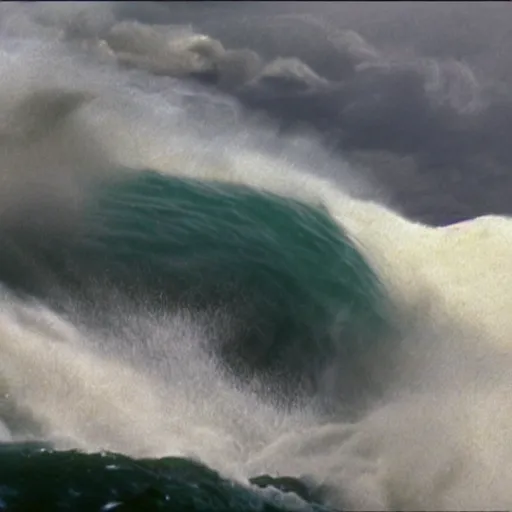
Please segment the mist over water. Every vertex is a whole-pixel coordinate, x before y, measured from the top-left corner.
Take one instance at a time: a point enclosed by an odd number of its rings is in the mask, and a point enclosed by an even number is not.
[[[13,3],[0,5],[0,304],[0,440],[46,440],[60,449],[111,450],[138,457],[190,456],[241,482],[261,473],[304,477],[330,507],[354,510],[504,510],[512,505],[511,357],[510,338],[512,224],[508,218],[487,216],[458,227],[437,228],[413,222],[381,204],[437,224],[486,213],[503,214],[512,160],[503,139],[510,123],[508,92],[497,93],[505,74],[481,56],[487,51],[463,47],[447,59],[427,36],[410,49],[406,27],[385,45],[378,23],[363,22],[370,6],[348,12],[336,29],[334,6],[322,5],[315,21],[308,12],[292,14],[278,2],[275,22],[232,4],[174,5]],[[459,178],[463,200],[439,189],[441,168]],[[500,182],[486,195],[477,177],[491,175]],[[277,37],[288,26],[307,27],[302,36]],[[390,23],[386,10],[374,9],[383,26]],[[434,24],[424,4],[417,15]]]

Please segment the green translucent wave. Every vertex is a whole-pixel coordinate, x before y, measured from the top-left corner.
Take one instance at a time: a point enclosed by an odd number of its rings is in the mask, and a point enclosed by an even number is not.
[[[258,372],[283,373],[291,383],[294,371],[303,374],[306,367],[313,375],[315,364],[321,364],[337,350],[349,355],[365,346],[384,326],[384,298],[376,276],[344,232],[325,210],[299,201],[232,184],[209,182],[165,176],[151,171],[128,173],[123,179],[102,184],[91,191],[82,221],[72,234],[39,237],[37,244],[19,236],[13,245],[33,264],[16,272],[4,272],[3,278],[14,286],[42,296],[50,295],[55,283],[79,297],[80,291],[92,285],[115,287],[136,300],[155,301],[167,308],[177,305],[194,310],[226,309],[234,320],[221,345],[222,358],[237,372]],[[39,276],[52,276],[51,285]],[[38,274],[30,272],[35,264]]]

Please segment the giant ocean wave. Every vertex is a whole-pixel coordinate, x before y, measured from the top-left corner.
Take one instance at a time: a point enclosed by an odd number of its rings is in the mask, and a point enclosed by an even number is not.
[[[321,127],[283,127],[291,118],[280,110],[288,100],[323,112],[325,98],[353,96],[382,71],[379,54],[354,32],[338,34],[337,45],[349,55],[344,73],[361,73],[345,84],[318,75],[295,58],[263,64],[262,57],[249,50],[227,50],[217,41],[180,24],[155,26],[144,21],[119,20],[112,5],[3,4],[0,28],[0,392],[0,507],[11,510],[152,510],[363,510],[505,509],[512,504],[510,410],[510,305],[509,249],[512,232],[508,218],[490,216],[442,229],[413,222],[372,200],[386,193],[329,146]],[[423,77],[428,104],[440,119],[471,120],[476,128],[489,107],[468,67],[452,62],[442,67],[423,61],[399,66],[402,73]],[[359,133],[354,126],[341,137],[351,151]]]

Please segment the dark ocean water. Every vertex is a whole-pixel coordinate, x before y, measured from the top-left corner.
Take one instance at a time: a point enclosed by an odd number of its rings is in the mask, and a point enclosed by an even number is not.
[[[2,486],[0,507],[8,511],[44,511],[59,510],[92,511],[195,511],[234,512],[243,511],[280,512],[290,510],[300,510],[316,512],[327,512],[331,510],[316,503],[306,505],[307,495],[303,504],[287,506],[285,498],[279,499],[279,482],[275,483],[274,495],[257,493],[249,488],[222,478],[218,473],[195,461],[173,457],[162,459],[135,459],[110,453],[86,454],[69,451],[52,451],[50,447],[33,444],[9,445],[0,446],[2,465],[0,472]],[[301,493],[301,487],[296,483],[283,489],[284,493],[294,492]]]

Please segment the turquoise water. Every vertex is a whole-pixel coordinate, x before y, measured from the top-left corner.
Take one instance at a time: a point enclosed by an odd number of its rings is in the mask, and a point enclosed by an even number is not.
[[[363,348],[383,325],[383,296],[375,275],[338,224],[334,222],[326,210],[296,200],[258,191],[247,187],[166,176],[149,171],[126,174],[125,178],[102,184],[92,190],[82,218],[74,233],[49,237],[35,243],[25,240],[18,244],[24,254],[37,263],[37,275],[52,276],[51,282],[38,280],[25,268],[6,277],[15,285],[21,285],[36,295],[53,298],[56,289],[84,297],[86,288],[118,289],[133,300],[154,302],[156,307],[189,309],[193,311],[227,311],[230,318],[229,328],[223,332],[216,350],[230,369],[237,374],[273,376],[290,391],[300,386],[310,387],[318,366],[338,352],[347,357]],[[22,277],[22,281],[14,282],[13,275]]]

